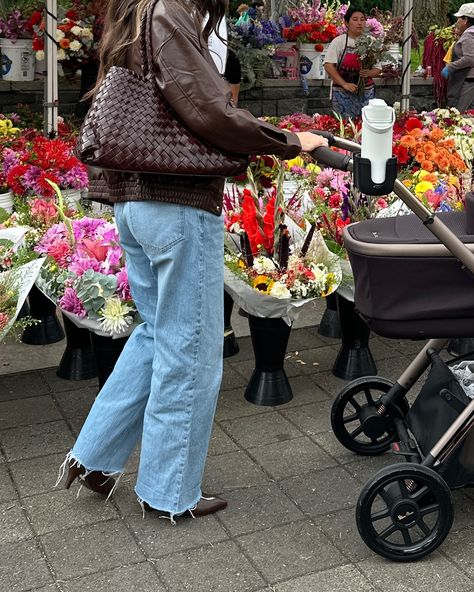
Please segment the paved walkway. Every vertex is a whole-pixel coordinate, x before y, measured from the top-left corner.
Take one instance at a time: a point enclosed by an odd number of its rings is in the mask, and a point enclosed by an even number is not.
[[[374,555],[361,541],[355,527],[354,506],[362,486],[375,471],[391,462],[391,457],[358,458],[342,448],[330,432],[329,411],[334,396],[344,384],[330,372],[339,342],[319,337],[314,326],[292,330],[287,370],[295,395],[293,402],[278,408],[255,407],[244,400],[243,391],[253,367],[250,338],[239,338],[241,353],[227,360],[203,489],[222,494],[230,501],[226,511],[202,519],[181,519],[176,527],[148,514],[144,520],[132,489],[138,460],[133,456],[113,501],[105,503],[85,489],[77,499],[76,490],[54,489],[56,470],[80,428],[97,391],[96,381],[70,382],[56,378],[54,367],[6,375],[0,376],[0,592],[30,591],[96,592],[258,592],[344,592],[373,591],[460,592],[474,589],[473,494],[468,491],[454,493],[456,517],[452,532],[440,550],[423,561],[408,565],[389,563]],[[420,347],[415,344],[373,338],[371,347],[381,375],[395,379]]]

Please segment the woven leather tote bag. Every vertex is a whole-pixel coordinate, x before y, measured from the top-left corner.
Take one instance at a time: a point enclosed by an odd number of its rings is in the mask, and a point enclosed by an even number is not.
[[[228,155],[196,138],[183,124],[160,92],[153,71],[151,39],[152,13],[157,0],[150,3],[141,20],[140,45],[142,61],[142,75],[138,75],[126,68],[115,66],[110,68],[94,99],[80,132],[76,149],[77,156],[84,164],[105,169],[132,172],[162,174],[227,177],[241,174],[247,167],[248,159],[240,155]]]

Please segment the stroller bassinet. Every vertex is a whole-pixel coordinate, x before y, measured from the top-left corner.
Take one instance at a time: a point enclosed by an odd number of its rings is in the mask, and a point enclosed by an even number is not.
[[[373,219],[348,226],[344,232],[344,242],[348,252],[355,278],[355,300],[358,311],[373,331],[384,337],[417,339],[474,336],[474,277],[425,226],[416,215],[408,215],[382,219]],[[466,212],[448,212],[437,215],[473,253],[474,251],[474,235],[466,232]]]

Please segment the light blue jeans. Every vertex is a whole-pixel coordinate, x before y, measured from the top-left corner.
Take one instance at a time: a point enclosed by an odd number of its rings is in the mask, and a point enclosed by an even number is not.
[[[122,246],[125,252],[128,272],[133,297],[143,322],[132,333],[111,375],[99,394],[71,452],[72,457],[89,470],[96,470],[108,473],[121,472],[137,443],[141,438],[141,455],[135,491],[140,499],[156,509],[177,515],[193,507],[200,499],[202,478],[222,374],[223,318],[223,218],[202,210],[180,205],[148,201],[116,203],[115,215]]]

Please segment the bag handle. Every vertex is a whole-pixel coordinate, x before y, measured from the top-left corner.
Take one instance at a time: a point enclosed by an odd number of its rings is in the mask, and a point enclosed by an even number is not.
[[[144,77],[150,77],[153,70],[153,58],[151,36],[152,18],[153,12],[158,0],[151,0],[146,8],[143,12],[141,19],[140,30],[140,51],[142,62],[142,72]]]

